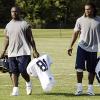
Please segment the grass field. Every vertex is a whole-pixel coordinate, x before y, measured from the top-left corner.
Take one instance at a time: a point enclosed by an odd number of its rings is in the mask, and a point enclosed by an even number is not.
[[[8,73],[0,73],[0,100],[99,100],[100,98],[100,87],[98,87],[98,84],[95,78],[94,86],[95,96],[88,96],[86,95],[87,87],[87,72],[84,72],[83,86],[84,92],[83,90],[84,94],[81,96],[74,96],[76,81],[76,75],[75,71],[74,66],[76,51],[76,45],[78,44],[75,44],[73,52],[73,54],[70,58],[67,54],[67,48],[69,44],[72,31],[71,29],[66,29],[58,30],[60,29],[48,30],[47,29],[41,30],[35,29],[34,32],[34,37],[36,42],[37,48],[40,53],[41,54],[46,53],[50,54],[53,60],[53,63],[51,67],[52,72],[54,75],[56,82],[56,84],[51,93],[46,94],[42,91],[39,80],[33,77],[31,77],[33,85],[33,91],[32,95],[28,96],[26,95],[25,86],[25,81],[20,76],[19,82],[20,96],[14,97],[10,96],[10,93],[12,89],[12,85]],[[1,47],[0,50],[2,49],[3,43],[3,33],[2,35],[3,30],[0,30],[0,43]]]

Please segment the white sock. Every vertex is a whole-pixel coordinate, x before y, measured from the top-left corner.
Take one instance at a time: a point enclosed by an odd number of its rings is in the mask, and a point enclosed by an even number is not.
[[[82,83],[77,83],[77,91],[82,91],[83,87],[82,89]]]
[[[18,90],[18,87],[13,87],[14,90]]]
[[[18,92],[19,90],[19,88],[17,87],[13,87],[13,92]]]
[[[88,90],[93,90],[93,85],[89,84],[88,86]]]
[[[31,85],[31,81],[27,82],[26,81],[26,86],[30,86]]]
[[[79,87],[82,87],[82,83],[77,83],[78,88]]]

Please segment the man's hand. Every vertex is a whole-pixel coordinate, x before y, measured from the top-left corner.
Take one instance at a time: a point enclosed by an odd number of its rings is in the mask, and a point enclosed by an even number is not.
[[[0,55],[0,59],[4,58],[5,56],[5,52],[1,52]]]
[[[68,55],[71,56],[72,54],[72,48],[70,46],[67,51]]]
[[[37,50],[33,50],[33,56],[34,58],[38,58],[39,56],[39,52],[38,54]]]

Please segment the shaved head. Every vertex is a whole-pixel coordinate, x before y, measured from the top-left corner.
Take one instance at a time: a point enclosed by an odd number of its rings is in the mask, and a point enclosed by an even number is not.
[[[15,6],[11,8],[11,15],[12,19],[17,20],[19,19],[20,9],[17,7]]]

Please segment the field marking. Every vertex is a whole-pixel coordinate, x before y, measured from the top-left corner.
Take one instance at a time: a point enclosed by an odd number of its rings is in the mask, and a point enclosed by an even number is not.
[[[54,76],[64,76],[73,75],[74,77],[74,74],[51,74]],[[9,74],[0,73],[0,76],[8,76],[10,74],[8,73]],[[32,76],[31,75],[31,77],[32,77]]]
[[[68,74],[71,76],[75,76],[77,74]]]
[[[70,86],[70,84],[57,85],[55,84],[54,88],[55,87],[59,87]],[[12,85],[2,84],[4,85],[1,84],[0,86],[9,87],[14,86]],[[96,84],[92,86],[96,87],[100,87],[100,85],[98,84]],[[38,85],[33,85],[33,87],[40,87],[41,85],[42,84]],[[81,86],[85,87],[89,86],[84,84]],[[72,85],[72,87],[76,87],[76,83],[75,85]],[[19,87],[25,86],[23,85],[21,86],[20,84]]]
[[[0,73],[0,76],[4,76],[9,75],[9,73]],[[65,75],[65,74],[52,74],[58,76]],[[67,75],[68,74],[66,74],[66,75]]]
[[[0,73],[0,76],[4,76],[9,75],[9,73]]]
[[[76,74],[55,74],[53,73],[54,76],[69,76],[67,75],[72,76],[76,76]],[[9,75],[9,73],[0,73],[0,76],[4,76]],[[83,74],[86,75],[88,74]]]

